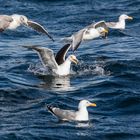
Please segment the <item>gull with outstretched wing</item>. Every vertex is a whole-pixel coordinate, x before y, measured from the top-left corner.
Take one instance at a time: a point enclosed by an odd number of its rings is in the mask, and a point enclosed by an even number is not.
[[[69,55],[66,59],[66,55],[70,47],[70,44],[66,44],[65,46],[60,49],[56,55],[55,57],[53,50],[49,49],[49,48],[33,46],[24,46],[24,47],[35,50],[37,52],[42,63],[45,68],[49,68],[51,70],[52,74],[59,75],[63,76],[68,75],[70,74],[70,70],[71,62],[73,62],[77,64],[78,62],[78,60],[75,55]]]
[[[52,37],[44,27],[38,23],[28,19],[27,17],[23,15],[14,14],[12,15],[0,15],[0,32],[4,31],[4,30],[8,29],[12,30],[15,29],[21,25],[26,25],[24,26],[30,27],[36,31],[47,35],[53,42],[54,40]]]
[[[105,23],[105,21],[98,21],[100,22],[94,23],[82,29],[75,33],[71,36],[63,39],[65,41],[67,41],[71,42],[71,47],[73,51],[74,51],[78,48],[82,41],[88,40],[92,40],[101,36],[106,36],[108,33],[108,28]]]

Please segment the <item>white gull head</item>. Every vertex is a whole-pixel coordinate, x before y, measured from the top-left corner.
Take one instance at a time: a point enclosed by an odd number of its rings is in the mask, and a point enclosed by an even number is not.
[[[27,21],[28,21],[27,17],[23,15],[14,14],[11,16],[13,20],[10,24],[8,28],[9,29],[15,29],[21,25],[21,24],[26,25],[27,25]]]
[[[22,15],[21,15],[20,19],[20,23],[28,26],[28,18],[26,16]]]
[[[67,59],[76,64],[78,64],[78,60],[75,55],[69,55],[69,57]]]
[[[101,27],[97,27],[99,28],[96,28],[99,33],[99,34],[108,33],[108,32],[105,28]]]
[[[87,100],[81,100],[78,106],[78,109],[87,108],[89,106],[96,106],[96,104],[92,103]]]
[[[125,14],[122,14],[121,16],[120,14],[119,21],[126,20],[127,19],[132,20],[133,18]]]
[[[78,111],[76,112],[77,116],[76,114],[76,120],[81,121],[88,121],[89,119],[87,108],[88,106],[92,106],[96,107],[96,104],[94,103],[92,103],[87,100],[81,100],[78,106]]]

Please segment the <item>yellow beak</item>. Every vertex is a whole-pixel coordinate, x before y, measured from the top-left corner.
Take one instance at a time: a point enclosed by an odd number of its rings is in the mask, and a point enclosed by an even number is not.
[[[133,17],[129,16],[128,18],[129,20],[133,20]]]
[[[108,30],[104,29],[103,33],[104,31],[104,33],[108,33]]]
[[[104,35],[107,34],[108,34],[108,30],[105,29],[100,33]]]
[[[94,103],[90,103],[92,104],[89,104],[89,106],[94,106],[94,107],[98,106]]]
[[[72,59],[72,63],[73,62],[77,65],[79,61],[77,60],[79,59]]]

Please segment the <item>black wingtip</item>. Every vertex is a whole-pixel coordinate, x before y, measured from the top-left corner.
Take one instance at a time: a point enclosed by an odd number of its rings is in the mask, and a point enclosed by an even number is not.
[[[73,46],[71,47],[73,52],[75,52],[78,48],[80,46],[81,42],[80,42],[75,46]]]
[[[54,43],[55,41],[51,35],[47,33],[46,34]]]
[[[53,106],[49,105],[46,106],[48,110],[49,111],[53,113]]]
[[[71,48],[71,51],[74,52],[75,52],[75,50],[72,46]]]
[[[72,45],[71,49],[74,53],[76,51],[78,47],[73,47]]]
[[[52,38],[51,38],[54,43],[56,41]]]

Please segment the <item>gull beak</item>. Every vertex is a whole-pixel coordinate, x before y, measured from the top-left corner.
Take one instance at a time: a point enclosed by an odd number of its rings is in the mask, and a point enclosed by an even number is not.
[[[104,29],[101,34],[103,38],[106,38],[108,34],[108,30]]]
[[[129,20],[133,20],[133,17],[129,16],[128,17]]]
[[[77,61],[79,60],[75,58],[75,60],[73,57],[72,62],[73,62],[77,65],[79,61]]]
[[[93,106],[95,107],[98,106],[94,103],[90,103],[89,106]]]
[[[105,30],[101,33],[107,33],[108,35],[108,30],[104,29]]]

